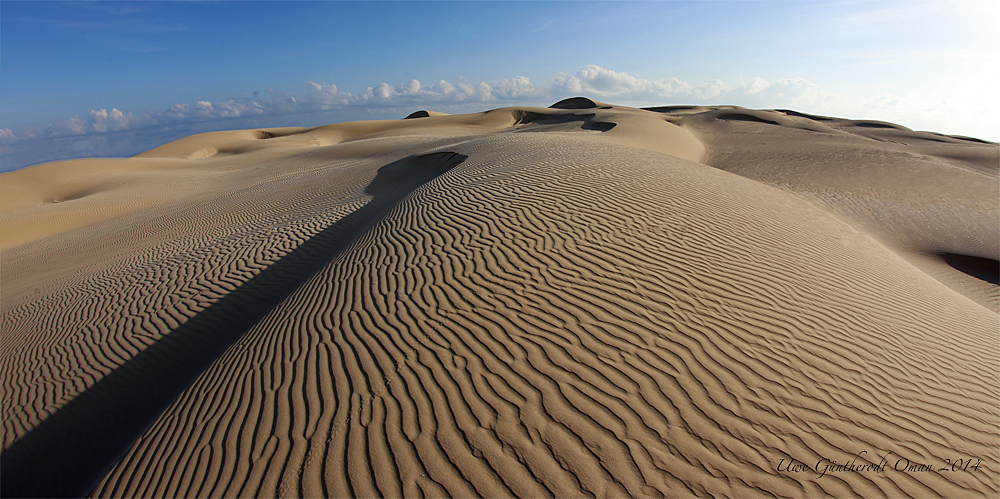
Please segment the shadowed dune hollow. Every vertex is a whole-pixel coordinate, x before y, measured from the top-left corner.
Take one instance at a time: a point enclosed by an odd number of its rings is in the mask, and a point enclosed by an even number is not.
[[[693,497],[996,497],[1000,492],[1000,162],[997,143],[908,129],[894,124],[731,106],[673,106],[637,109],[576,97],[543,108],[514,107],[461,116],[421,110],[403,119],[193,135],[130,158],[85,159],[42,164],[0,175],[0,352],[3,436],[0,489],[4,497],[378,497]]]

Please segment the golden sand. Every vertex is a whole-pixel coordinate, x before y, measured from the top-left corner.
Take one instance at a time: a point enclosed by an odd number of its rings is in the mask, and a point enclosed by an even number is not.
[[[127,159],[87,159],[43,164],[0,175],[0,359],[3,405],[2,495],[401,497],[479,496],[996,497],[1000,491],[1000,294],[996,273],[1000,244],[1000,162],[997,144],[906,129],[897,125],[728,106],[636,109],[576,98],[545,108],[505,108],[466,116],[420,111],[403,120],[209,133],[188,137]]]

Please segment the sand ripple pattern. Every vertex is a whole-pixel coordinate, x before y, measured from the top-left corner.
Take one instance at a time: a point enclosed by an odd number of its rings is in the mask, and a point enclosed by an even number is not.
[[[563,135],[499,134],[438,148],[467,155],[465,163],[418,189],[264,318],[194,383],[150,428],[94,491],[93,496],[520,497],[731,496],[995,497],[1000,493],[997,317],[920,272],[876,242],[812,204],[742,177],[670,156]],[[846,462],[863,450],[859,463],[899,458],[943,466],[943,459],[982,458],[984,469],[975,473],[812,474],[775,471],[782,458],[812,465],[823,458]]]
[[[233,187],[216,192],[196,202],[185,199],[133,215],[100,223],[65,237],[66,242],[54,255],[38,250],[45,241],[14,248],[4,253],[4,282],[17,284],[19,275],[56,262],[71,266],[82,250],[88,255],[110,253],[110,258],[87,263],[83,269],[28,293],[5,292],[19,301],[6,300],[0,318],[0,364],[3,398],[3,444],[4,450],[64,404],[171,331],[222,298],[324,228],[367,203],[363,189],[377,167],[367,168],[355,161],[341,161],[336,165],[312,164],[308,169],[292,161],[288,173],[242,174]],[[274,180],[285,190],[274,190]]]

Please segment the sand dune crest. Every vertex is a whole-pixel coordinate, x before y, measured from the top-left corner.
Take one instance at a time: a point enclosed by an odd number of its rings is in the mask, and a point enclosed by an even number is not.
[[[562,100],[550,106],[553,109],[581,109],[604,108],[610,108],[610,105],[584,97],[575,97]]]
[[[436,116],[448,116],[448,114],[440,112],[423,110],[419,110],[412,113],[402,119],[409,119],[422,118]]]

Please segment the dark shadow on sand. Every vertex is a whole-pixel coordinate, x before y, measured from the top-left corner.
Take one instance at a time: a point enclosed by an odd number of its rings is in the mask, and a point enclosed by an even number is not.
[[[1000,285],[1000,262],[991,259],[966,255],[950,253],[944,253],[942,256],[945,262],[955,269],[982,280],[996,285]]]
[[[409,157],[382,167],[365,191],[374,197],[363,207],[332,224],[117,368],[42,422],[0,455],[0,496],[5,497],[80,497],[89,493],[132,445],[175,399],[208,367],[268,313],[347,247],[362,233],[415,189],[463,162],[468,157],[450,151],[415,157]]]
[[[522,111],[516,119],[516,123],[520,125],[532,124],[541,125],[556,125],[576,122],[580,122],[581,129],[605,132],[614,128],[617,124],[613,122],[609,122],[595,121],[596,114],[592,113],[588,114],[574,114],[552,115],[533,112],[526,112]]]

